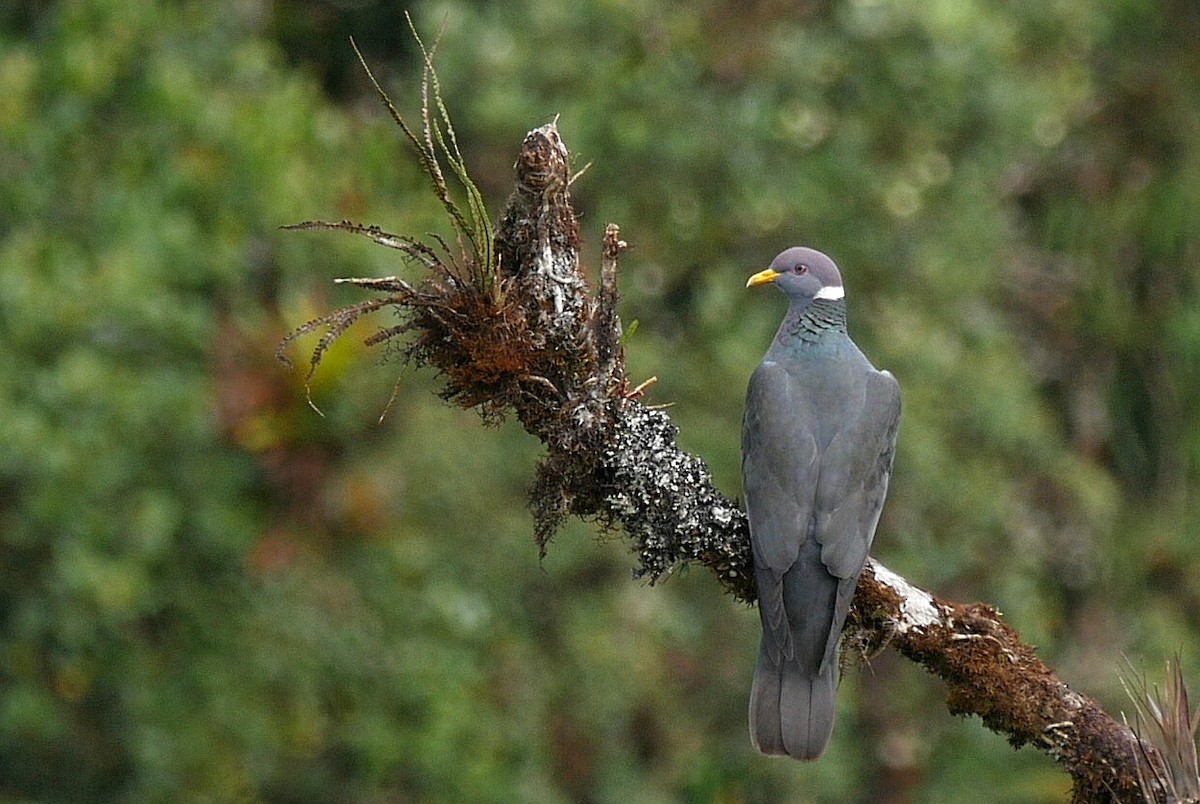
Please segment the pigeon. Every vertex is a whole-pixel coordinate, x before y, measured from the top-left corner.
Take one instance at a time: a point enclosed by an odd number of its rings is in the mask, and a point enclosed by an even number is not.
[[[781,252],[766,269],[748,278],[747,287],[772,283],[787,294],[791,305],[766,355],[750,379],[744,417],[742,449],[743,486],[749,522],[762,632],[749,706],[751,744],[762,753],[815,760],[827,749],[833,730],[839,669],[839,638],[880,517],[890,478],[901,410],[900,387],[891,373],[875,369],[847,334],[845,290],[839,269],[830,257],[811,248],[794,247]]]

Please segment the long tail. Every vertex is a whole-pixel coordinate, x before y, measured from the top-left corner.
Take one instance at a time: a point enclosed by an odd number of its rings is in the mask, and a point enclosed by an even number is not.
[[[784,660],[778,665],[771,661],[764,643],[760,648],[751,692],[749,710],[750,736],[755,749],[769,755],[786,755],[801,760],[815,760],[823,754],[832,736],[836,706],[837,662],[829,662],[825,673],[813,677],[795,662]]]

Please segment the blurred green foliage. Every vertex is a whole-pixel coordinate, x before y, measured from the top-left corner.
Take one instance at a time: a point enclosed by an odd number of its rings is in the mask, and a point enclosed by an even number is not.
[[[538,447],[513,425],[487,430],[430,394],[437,380],[378,360],[350,336],[330,352],[315,381],[322,419],[304,405],[303,370],[274,363],[274,343],[291,327],[355,297],[331,278],[413,272],[390,252],[350,238],[277,232],[277,224],[346,217],[417,235],[444,229],[425,183],[352,61],[351,33],[399,105],[415,108],[418,64],[397,3],[66,1],[0,4],[0,797],[5,800],[972,801],[1062,801],[1068,782],[1046,759],[944,713],[937,684],[888,653],[847,676],[831,755],[811,767],[763,759],[749,749],[744,712],[758,623],[698,571],[652,588],[631,581],[620,543],[572,525],[539,568],[522,497]],[[409,4],[423,33],[443,28],[438,70],[469,166],[498,210],[523,132],[555,116],[578,164],[595,163],[574,187],[593,263],[608,220],[635,246],[623,259],[624,319],[642,322],[627,347],[633,377],[660,376],[649,402],[672,402],[684,446],[705,456],[727,492],[737,494],[741,393],[782,312],[782,297],[742,291],[743,279],[784,247],[801,242],[829,251],[844,267],[856,340],[902,381],[906,406],[894,481],[876,547],[883,561],[939,593],[996,603],[1070,683],[1117,711],[1127,706],[1116,679],[1121,653],[1152,668],[1176,649],[1194,671],[1200,630],[1200,215],[1200,7],[1188,0],[672,3],[665,0],[430,0]]]

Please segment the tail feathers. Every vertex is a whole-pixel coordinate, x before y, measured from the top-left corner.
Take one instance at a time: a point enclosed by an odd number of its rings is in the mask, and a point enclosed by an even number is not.
[[[764,647],[760,652],[751,692],[749,712],[751,741],[757,750],[768,755],[784,755],[801,760],[815,760],[823,754],[832,735],[836,705],[837,662],[830,662],[824,673],[813,677],[796,663],[784,660],[778,666],[771,662]]]

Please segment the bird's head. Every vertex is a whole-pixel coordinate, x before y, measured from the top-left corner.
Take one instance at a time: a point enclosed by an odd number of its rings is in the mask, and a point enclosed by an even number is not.
[[[793,247],[784,251],[774,258],[769,268],[751,276],[745,286],[750,287],[773,282],[794,301],[839,300],[844,298],[845,292],[840,272],[833,260],[821,252],[805,247]]]

